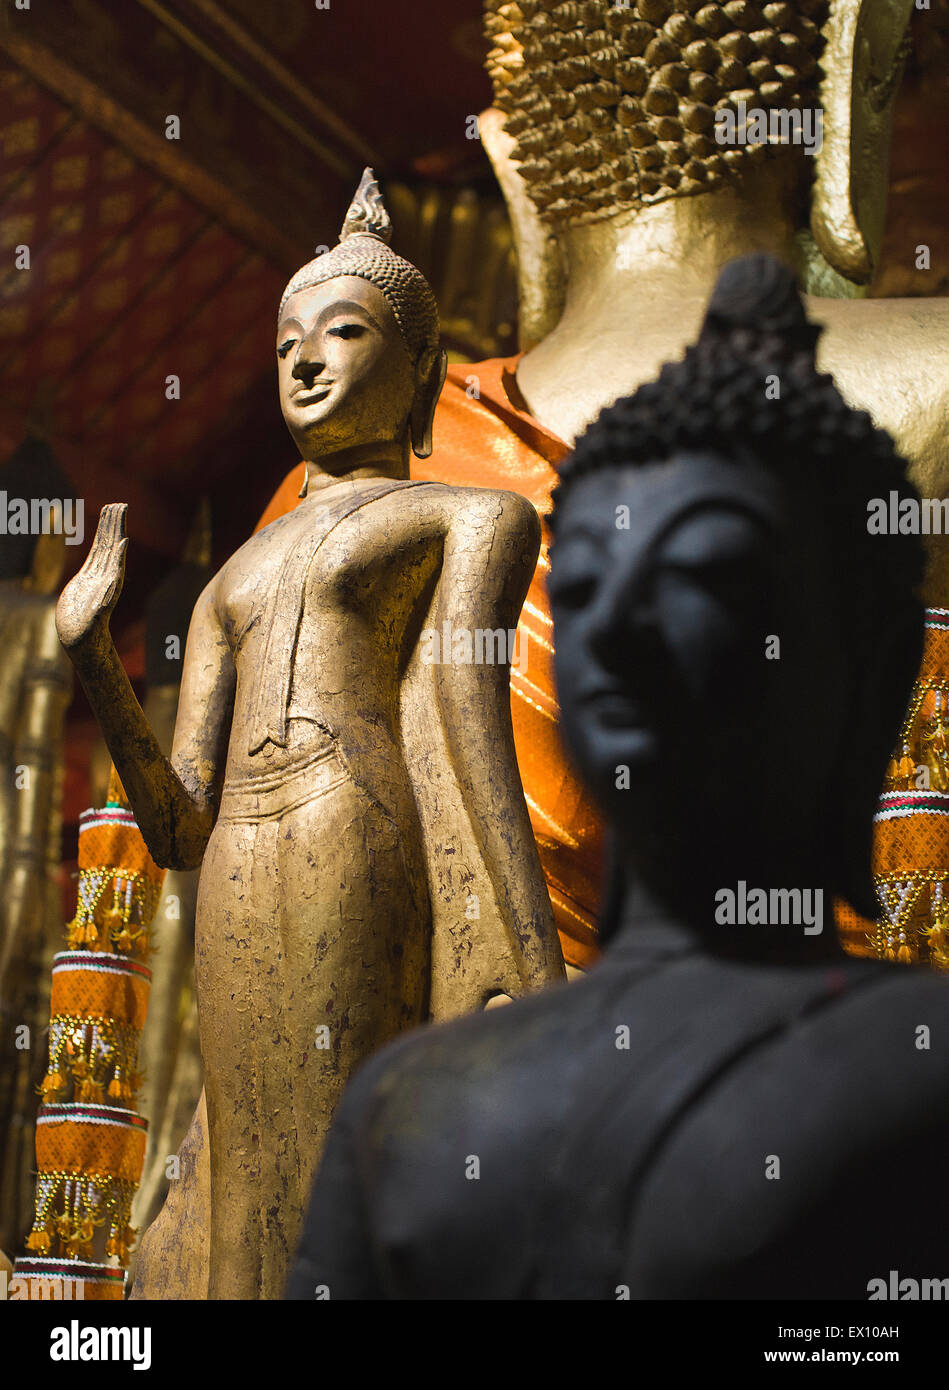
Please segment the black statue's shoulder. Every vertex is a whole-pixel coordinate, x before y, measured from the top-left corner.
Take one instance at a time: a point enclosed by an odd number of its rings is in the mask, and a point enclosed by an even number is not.
[[[788,970],[688,956],[648,968],[609,958],[582,980],[483,1014],[411,1034],[371,1059],[351,1082],[340,1109],[364,1183],[374,1245],[398,1272],[395,1283],[406,1297],[442,1289],[445,1297],[611,1297],[618,1282],[629,1282],[639,1296],[712,1296],[731,1282],[745,1296],[793,1296],[803,1276],[794,1264],[802,1239],[839,1229],[848,1257],[837,1271],[826,1250],[821,1257],[831,1285],[868,1279],[896,1237],[866,1222],[872,1192],[897,1179],[894,1166],[919,1174],[928,1162],[949,1160],[949,983],[924,972],[861,962]],[[774,1281],[774,1261],[790,1281],[790,1291],[747,1293]],[[912,1232],[902,1241],[903,1260],[917,1259]],[[857,1249],[853,1228],[881,1242]]]
[[[859,962],[850,967],[857,987],[840,991],[763,1042],[740,1063],[729,1068],[678,1118],[645,1176],[627,1229],[623,1279],[650,1297],[866,1299],[869,1282],[897,1268],[906,1276],[925,1279],[939,1273],[949,1216],[949,1197],[926,1178],[949,1162],[949,981],[924,971]]]

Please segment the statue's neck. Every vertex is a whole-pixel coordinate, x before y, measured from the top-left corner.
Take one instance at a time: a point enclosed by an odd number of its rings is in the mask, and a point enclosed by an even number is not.
[[[316,460],[305,460],[306,478],[301,496],[309,497],[317,494],[325,488],[341,482],[375,478],[407,479],[409,475],[408,446],[400,442],[373,442],[339,450]]]
[[[834,924],[834,894],[826,885],[816,884],[792,888],[790,882],[769,882],[754,875],[727,883],[709,882],[703,892],[693,883],[687,892],[681,891],[681,879],[659,882],[653,877],[638,876],[627,864],[627,878],[617,902],[607,950],[615,943],[635,950],[641,933],[672,932],[677,944],[706,954],[789,965],[847,959]]]
[[[795,232],[800,216],[796,166],[776,159],[742,180],[701,196],[674,198],[593,224],[568,228],[562,237],[567,279],[565,310],[553,332],[523,357],[517,371],[518,385],[535,417],[568,442],[607,404],[655,376],[664,361],[677,358],[697,335],[707,299],[723,264],[752,251],[769,251],[797,266],[800,254]]]

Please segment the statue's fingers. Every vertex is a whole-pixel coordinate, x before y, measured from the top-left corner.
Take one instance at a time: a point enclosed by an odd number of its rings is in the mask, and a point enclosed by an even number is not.
[[[113,567],[117,545],[125,534],[125,520],[126,504],[105,504],[101,511],[96,535],[84,568],[91,574],[101,575],[108,569]]]
[[[108,583],[103,600],[103,606],[110,609],[123,586],[125,573],[128,538],[122,534],[124,530],[124,513],[114,517],[114,530],[110,548],[104,558],[102,579]]]
[[[76,578],[84,577],[89,578],[94,576],[101,571],[102,563],[102,557],[105,552],[104,539],[106,528],[106,522],[104,516],[100,514],[100,518],[97,530],[83,564],[78,572]]]
[[[108,549],[113,552],[126,534],[125,520],[127,511],[127,504],[121,503],[112,503],[103,508],[103,515],[107,514],[107,533]]]
[[[100,512],[96,533],[82,569],[86,571],[92,571],[100,563],[103,554],[107,552],[109,545],[109,538],[112,525],[110,505],[105,505]]]
[[[110,505],[109,559],[114,566],[123,559],[127,546],[126,523],[127,504],[118,503]]]

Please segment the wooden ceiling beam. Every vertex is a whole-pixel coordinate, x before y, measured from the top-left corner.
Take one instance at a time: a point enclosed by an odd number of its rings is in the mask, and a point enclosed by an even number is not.
[[[228,81],[242,92],[273,120],[348,182],[358,179],[362,165],[380,163],[379,156],[365,139],[315,94],[251,34],[241,22],[225,12],[217,0],[137,0],[141,5]],[[201,38],[194,23],[195,17],[246,59],[247,67],[238,67]],[[285,109],[288,96],[300,109],[301,113],[322,127],[342,149],[332,147],[326,139],[315,136],[309,125],[303,125]],[[270,78],[281,100],[277,103],[265,92],[262,77]]]
[[[135,158],[204,209],[281,271],[289,274],[299,263],[299,243],[185,154],[177,146],[119,104],[79,72],[61,60],[44,45],[15,31],[8,20],[0,25],[0,48],[35,80]]]

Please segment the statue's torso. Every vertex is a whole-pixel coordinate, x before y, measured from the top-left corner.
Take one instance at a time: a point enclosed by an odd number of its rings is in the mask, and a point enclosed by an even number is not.
[[[337,485],[306,499],[300,507],[254,535],[228,562],[218,576],[217,610],[233,655],[237,679],[225,780],[281,771],[331,743],[341,728],[366,757],[392,758],[396,752],[399,687],[412,640],[409,631],[420,608],[428,602],[438,577],[445,534],[467,491],[426,484],[395,490],[360,507],[333,526],[327,523],[328,505],[340,495]],[[262,682],[267,690],[274,680],[275,654],[267,619],[267,601],[277,585],[289,550],[308,536],[312,558],[303,577],[303,592],[286,596],[300,614],[295,639],[286,713],[286,748],[268,742],[258,752],[250,753]],[[293,613],[281,612],[278,648],[294,641]]]

